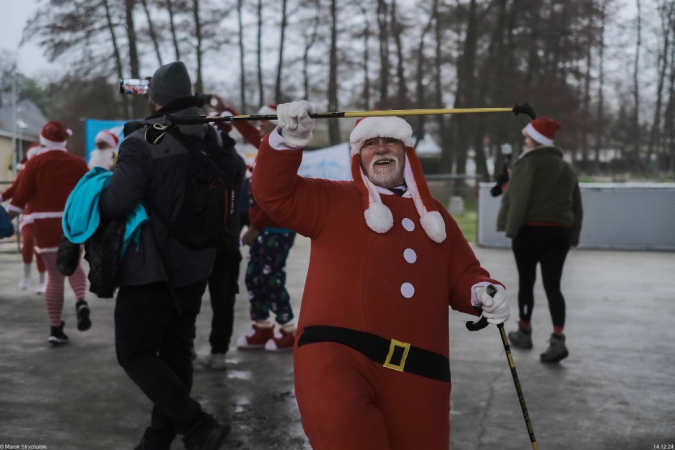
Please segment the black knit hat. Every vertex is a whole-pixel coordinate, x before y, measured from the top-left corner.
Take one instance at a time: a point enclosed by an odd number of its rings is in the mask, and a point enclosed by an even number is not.
[[[159,67],[152,77],[148,91],[149,98],[159,105],[164,106],[180,98],[192,96],[192,89],[190,77],[184,63],[180,62],[175,62]]]

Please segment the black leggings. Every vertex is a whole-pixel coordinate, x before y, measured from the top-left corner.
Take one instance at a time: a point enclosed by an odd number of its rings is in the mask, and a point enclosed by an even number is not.
[[[519,289],[518,298],[520,319],[524,321],[530,321],[534,304],[534,297],[533,290],[536,278],[536,266],[540,262],[544,288],[548,299],[553,326],[565,326],[565,301],[560,288],[560,283],[565,259],[570,247],[570,239],[569,230],[564,227],[534,226],[524,226],[512,242],[512,248],[514,253],[519,274]]]

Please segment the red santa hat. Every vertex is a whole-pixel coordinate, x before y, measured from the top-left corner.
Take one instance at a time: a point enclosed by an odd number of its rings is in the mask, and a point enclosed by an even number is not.
[[[269,105],[265,105],[260,108],[257,114],[260,115],[276,115],[277,113],[277,104],[267,104]],[[278,124],[278,120],[270,120],[270,122],[276,125]]]
[[[62,122],[56,121],[49,121],[42,129],[40,135],[40,143],[47,148],[65,148],[66,140],[72,135],[72,131],[65,126]]]
[[[119,142],[119,138],[116,134],[111,132],[107,130],[102,130],[97,134],[95,138],[95,142],[102,142],[107,144],[113,148],[117,148]]]
[[[393,138],[401,141],[406,148],[405,156],[404,179],[420,217],[420,222],[425,232],[433,241],[440,243],[444,241],[446,237],[445,223],[430,193],[424,177],[420,163],[415,153],[412,143],[412,128],[405,120],[399,117],[367,117],[358,120],[350,136],[350,141],[352,160],[352,176],[362,196],[365,220],[369,228],[378,233],[386,233],[393,225],[393,216],[390,210],[382,202],[377,188],[364,173],[361,166],[360,150],[366,140],[378,137]]]
[[[553,145],[553,141],[556,133],[561,127],[560,123],[546,116],[541,116],[530,122],[523,130],[523,134],[528,136],[535,141],[541,144],[550,146]]]

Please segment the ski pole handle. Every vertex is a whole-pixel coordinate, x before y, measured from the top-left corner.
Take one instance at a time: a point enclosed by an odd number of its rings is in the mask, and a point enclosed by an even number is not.
[[[481,313],[480,317],[475,321],[467,321],[466,326],[469,331],[478,331],[488,326],[488,320],[482,314],[482,308],[477,305],[473,307]],[[496,294],[497,290],[492,284],[487,286],[487,292],[492,298]]]

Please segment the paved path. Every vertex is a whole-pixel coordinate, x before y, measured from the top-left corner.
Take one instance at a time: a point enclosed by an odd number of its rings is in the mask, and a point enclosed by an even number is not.
[[[563,291],[567,300],[567,334],[570,357],[559,365],[543,365],[538,361],[552,328],[543,290],[538,281],[533,321],[535,348],[529,351],[514,350],[514,357],[540,450],[594,449],[651,450],[662,444],[675,446],[675,267],[675,254],[658,252],[571,251],[563,278]],[[72,343],[62,348],[50,348],[46,341],[49,328],[44,300],[31,291],[19,291],[16,286],[23,269],[14,244],[2,243],[0,251],[0,445],[46,445],[49,450],[92,449],[131,449],[136,445],[148,420],[150,404],[116,364],[113,341],[113,300],[89,298],[93,313],[94,327],[84,334],[76,331],[73,292],[66,288],[65,322]],[[215,372],[196,367],[194,395],[216,416],[233,424],[233,432],[225,448],[258,449],[310,449],[300,423],[294,396],[292,355],[231,350],[228,371]],[[451,312],[452,428],[452,450],[527,449],[531,447],[497,329],[493,327],[471,334],[463,327],[468,315]],[[512,296],[512,317],[506,329],[515,328],[517,274],[510,250],[475,248],[478,257],[495,278],[503,280]],[[289,259],[288,282],[294,308],[299,310],[309,253],[309,240],[299,237]],[[208,354],[207,338],[211,314],[207,293],[198,323],[197,353]],[[238,295],[235,338],[249,328],[247,295]],[[183,448],[177,440],[174,449]]]

